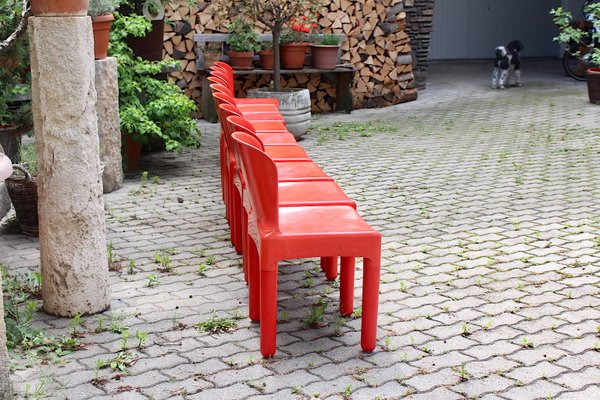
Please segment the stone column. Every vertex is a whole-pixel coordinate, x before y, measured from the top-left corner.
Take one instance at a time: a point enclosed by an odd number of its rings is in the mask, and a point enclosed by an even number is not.
[[[3,316],[0,319],[0,399],[8,399],[12,398],[12,389],[9,374],[9,362],[6,344],[6,328]],[[1,277],[0,278],[0,310],[4,310]]]
[[[38,203],[43,305],[44,310],[50,314],[69,317],[79,313],[83,315],[96,313],[107,309],[110,303],[105,217],[103,207],[99,144],[95,106],[96,98],[91,21],[88,16],[76,17],[31,17],[29,23],[32,77],[32,99],[38,166]]]
[[[116,59],[112,57],[95,61],[95,85],[97,93],[96,109],[98,120],[98,131],[100,143],[100,158],[104,164],[104,168],[102,178],[104,193],[109,193],[121,187],[123,181],[120,122],[119,115],[119,95],[118,86],[117,63]]]

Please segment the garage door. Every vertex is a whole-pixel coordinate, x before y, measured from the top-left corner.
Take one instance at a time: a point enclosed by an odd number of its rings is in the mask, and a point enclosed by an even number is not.
[[[510,40],[519,39],[523,42],[525,49],[523,56],[529,57],[550,56],[555,56],[559,53],[558,46],[552,39],[558,33],[549,14],[549,10],[560,5],[561,0],[437,0],[435,6],[432,38],[429,59],[480,59],[493,57],[493,49],[498,45],[507,44]]]

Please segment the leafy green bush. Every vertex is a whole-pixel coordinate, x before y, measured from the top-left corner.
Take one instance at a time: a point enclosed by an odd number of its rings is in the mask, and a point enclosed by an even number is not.
[[[324,34],[318,44],[323,45],[333,46],[337,46],[340,44],[340,40],[338,35],[332,34]]]
[[[258,35],[253,30],[253,25],[243,18],[241,17],[236,17],[227,27],[229,34],[227,41],[227,43],[233,51],[246,52],[260,51],[260,44],[258,40]]]
[[[577,23],[570,12],[566,11],[561,7],[551,10],[550,13],[553,17],[553,21],[558,27],[560,31],[559,35],[553,39],[560,43],[568,45],[570,49],[576,49],[575,56],[581,56],[584,60],[600,66],[600,47],[596,44],[600,42],[600,3],[591,3],[585,7],[584,12],[587,18],[587,23]]]
[[[130,35],[139,37],[143,36],[152,29],[151,23],[141,16],[135,15],[126,16],[116,13],[116,18],[111,31],[111,41],[108,52],[118,60],[120,117],[122,132],[138,137],[142,143],[149,143],[151,135],[163,139],[167,150],[172,151],[182,152],[185,147],[200,147],[200,134],[195,119],[191,118],[191,113],[197,109],[195,103],[183,94],[181,90],[177,85],[157,79],[156,75],[168,68],[178,67],[178,62],[174,60],[152,62],[143,60],[133,54],[132,50],[125,42],[125,38]]]

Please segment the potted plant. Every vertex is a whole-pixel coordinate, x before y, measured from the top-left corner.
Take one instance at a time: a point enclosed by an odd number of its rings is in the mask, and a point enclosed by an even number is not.
[[[230,49],[227,54],[231,60],[231,64],[234,69],[253,69],[252,60],[253,62],[254,52],[260,49],[258,38],[258,36],[253,30],[253,26],[242,17],[237,17],[227,26],[229,34],[228,38],[226,42]]]
[[[20,151],[21,164],[17,165],[13,165],[14,172],[12,176],[6,179],[5,183],[14,208],[18,224],[21,230],[26,234],[32,236],[38,236],[37,192],[37,185],[36,181],[37,169],[37,164],[35,148],[33,144],[21,146]]]
[[[573,49],[573,55],[582,59],[582,61],[594,66],[587,70],[588,75],[587,80],[588,94],[590,102],[600,105],[600,49],[597,45],[600,29],[600,3],[590,3],[585,6],[584,11],[588,24],[579,24],[573,21],[572,14],[561,7],[551,10],[551,14],[554,16],[553,20],[560,30],[560,34],[554,39],[557,41],[568,46],[568,48]]]
[[[308,48],[311,30],[312,26],[309,22],[308,16],[304,15],[303,17],[297,18],[292,17],[287,25],[283,29],[280,39],[281,65],[284,69],[302,69],[304,65],[306,51]]]
[[[332,34],[324,34],[319,42],[310,44],[312,59],[312,65],[314,68],[327,69],[333,69],[337,66],[338,53],[340,45],[340,39],[338,35]]]
[[[120,0],[89,0],[88,14],[92,19],[92,24],[94,39],[94,55],[95,59],[104,59],[107,57],[110,27],[115,18],[112,14],[119,6]]]
[[[272,42],[261,42],[261,49],[259,53],[260,64],[263,69],[268,69],[272,70],[274,67],[274,58],[273,47]]]
[[[111,32],[110,53],[117,58],[119,81],[119,103],[121,126],[125,150],[136,150],[131,154],[124,153],[124,161],[127,162],[126,169],[130,171],[136,169],[142,144],[148,144],[153,136],[164,141],[166,150],[182,152],[185,147],[198,147],[200,134],[196,122],[190,115],[197,109],[195,103],[186,96],[177,85],[157,79],[155,75],[167,68],[173,68],[179,64],[176,60],[150,62],[135,56],[125,40],[130,35],[143,35],[153,27],[145,17],[133,15],[127,16],[116,13],[116,18]]]

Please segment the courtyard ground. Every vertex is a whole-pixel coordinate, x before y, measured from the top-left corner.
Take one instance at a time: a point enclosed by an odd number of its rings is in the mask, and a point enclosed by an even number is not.
[[[112,304],[102,317],[82,317],[86,325],[36,312],[33,323],[49,336],[77,333],[85,347],[48,364],[17,352],[11,361],[18,367],[11,377],[21,396],[67,399],[293,399],[316,398],[341,399],[600,399],[600,107],[587,102],[585,85],[563,76],[559,60],[525,60],[524,87],[492,91],[490,63],[443,63],[430,67],[428,88],[420,93],[417,101],[383,109],[357,110],[350,115],[332,114],[316,117],[311,131],[301,143],[308,153],[358,204],[359,213],[383,235],[378,347],[371,355],[360,352],[360,318],[338,318],[338,285],[326,282],[315,259],[280,262],[278,349],[276,357],[264,362],[258,350],[258,325],[247,320],[247,292],[239,257],[230,246],[219,184],[218,151],[218,126],[201,122],[203,147],[180,155],[161,153],[145,157],[141,173],[128,175],[123,188],[105,196],[108,225],[108,240],[123,270],[111,272]],[[38,239],[4,233],[0,238],[0,261],[12,276],[38,270]],[[238,324],[231,332],[217,334],[201,332],[194,325],[209,320],[211,315]],[[125,372],[99,367],[98,360],[111,360]],[[359,308],[361,281],[357,280],[355,307]],[[129,339],[119,333],[128,327]]]

